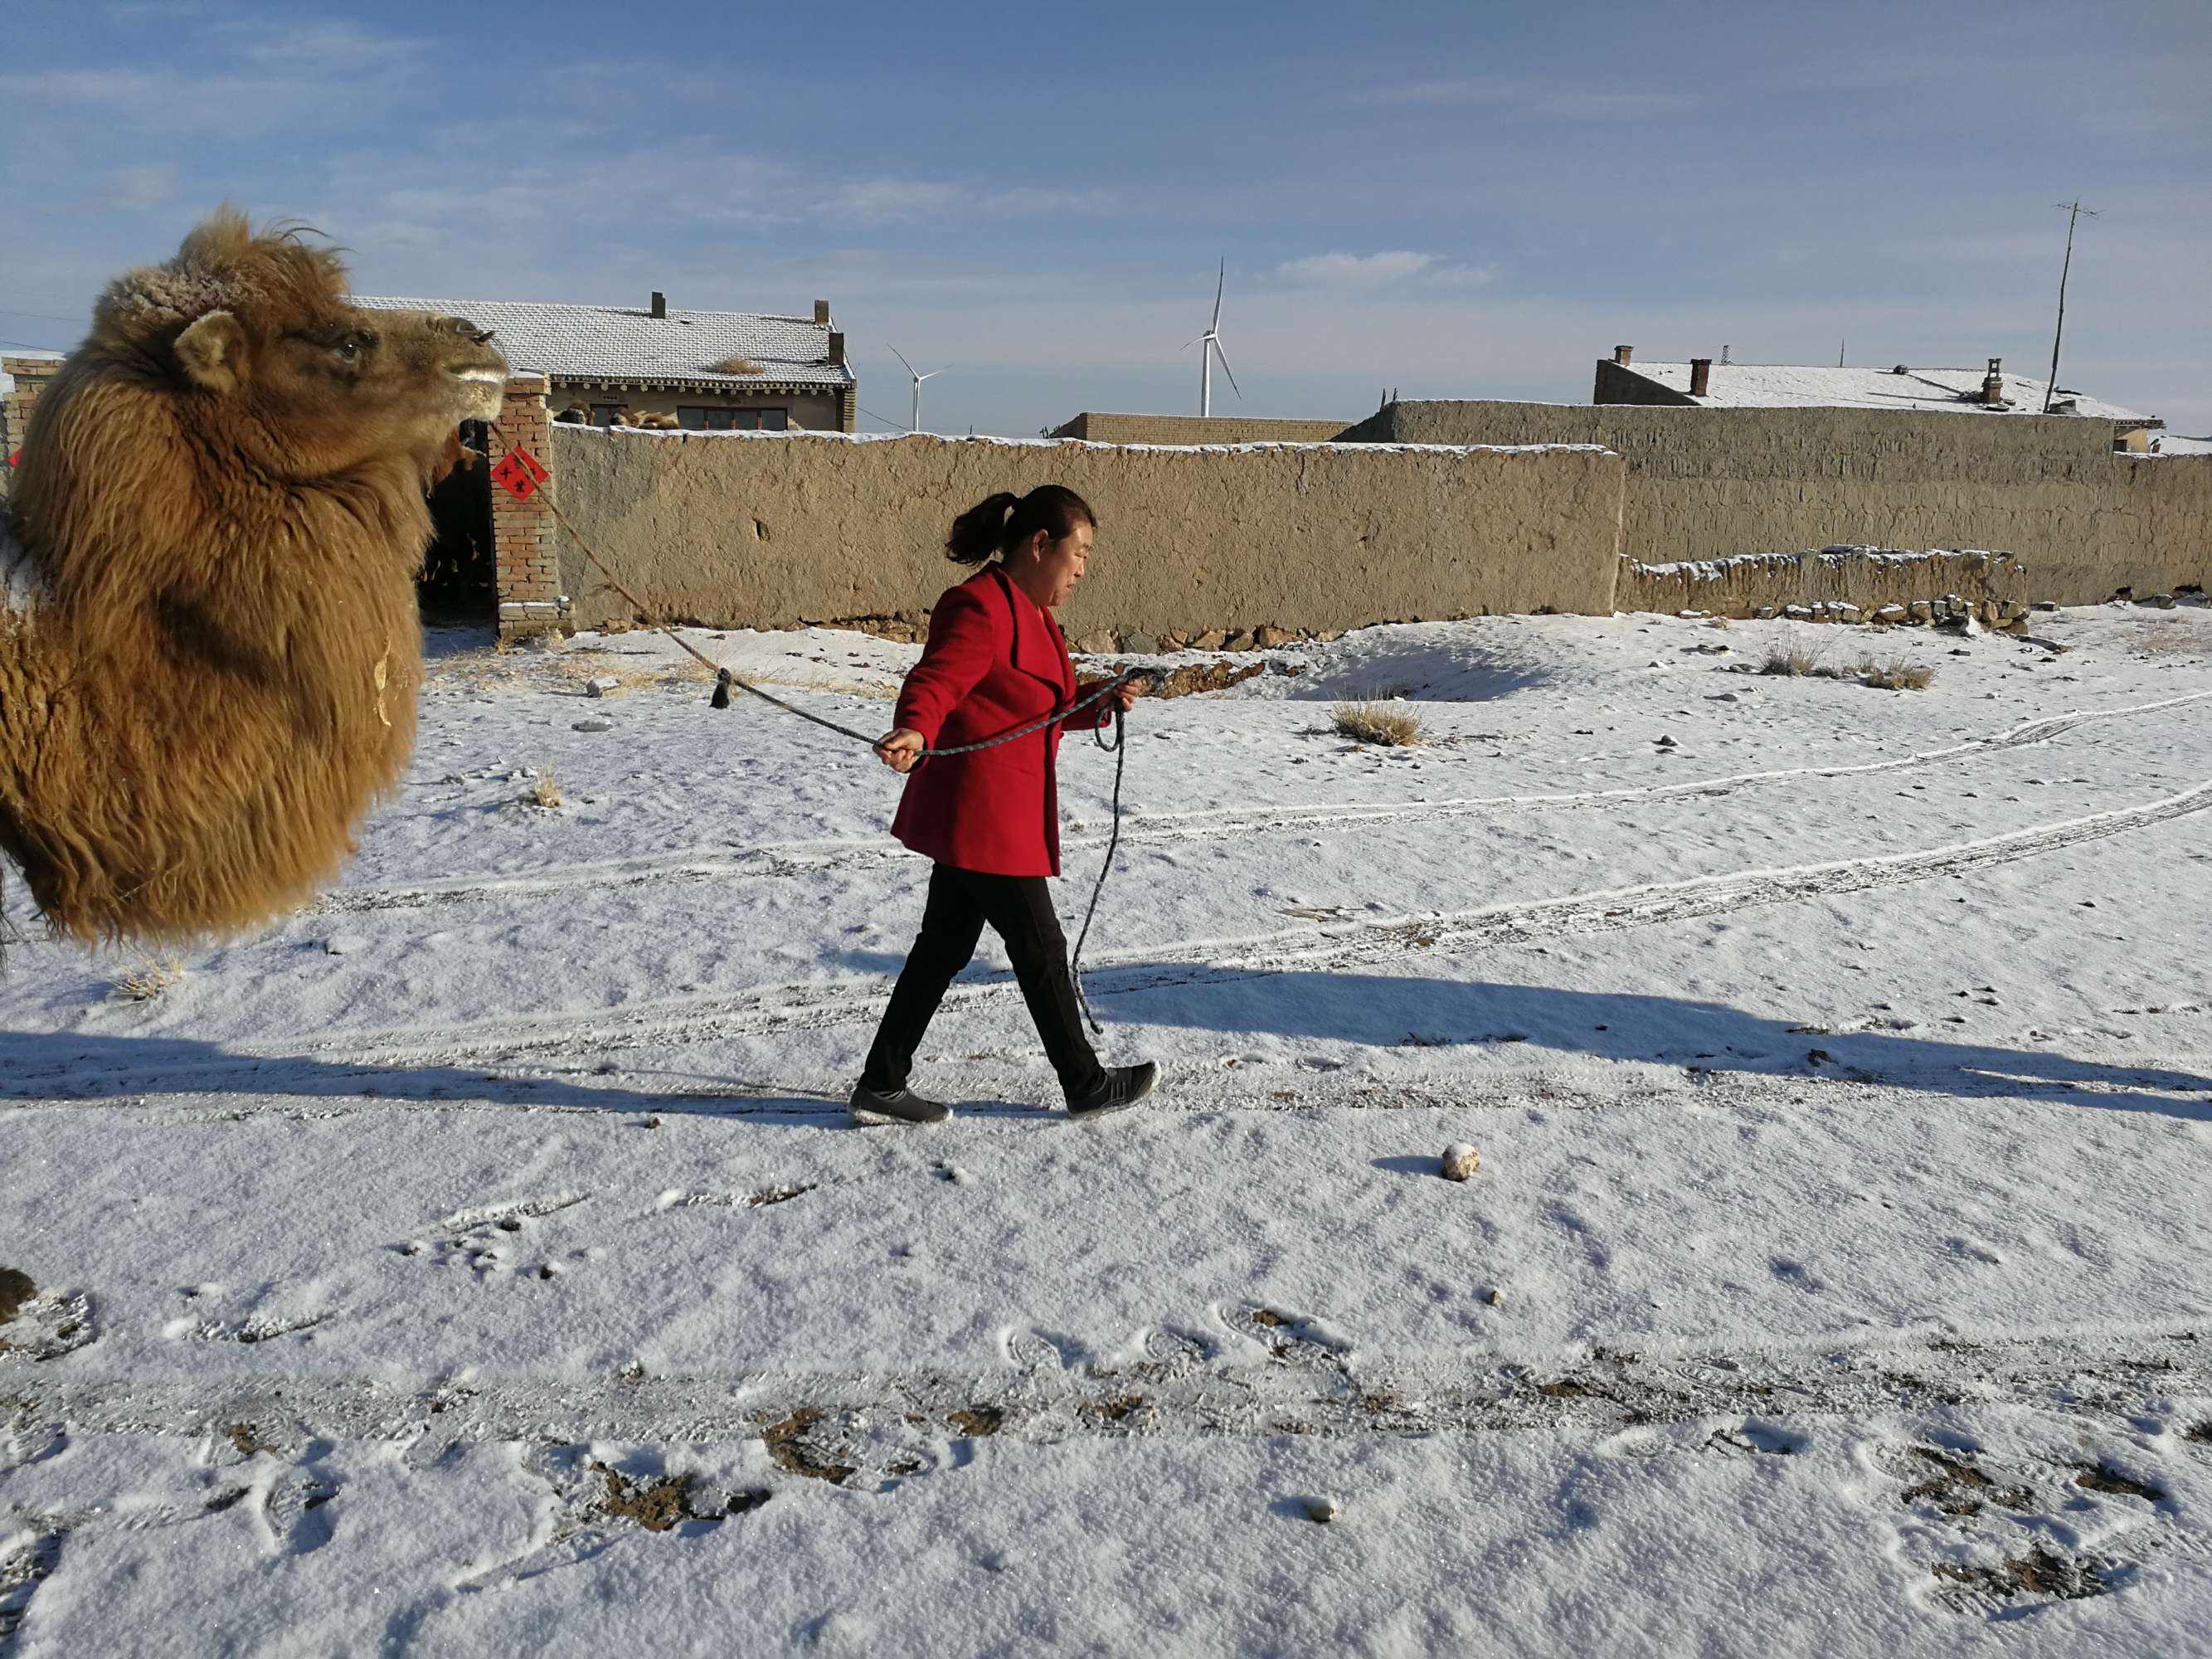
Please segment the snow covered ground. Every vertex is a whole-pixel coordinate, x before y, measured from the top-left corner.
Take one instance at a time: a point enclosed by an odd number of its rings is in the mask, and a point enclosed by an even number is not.
[[[1162,1061],[1157,1100],[1108,1126],[1068,1125],[994,941],[945,1005],[915,1081],[964,1104],[941,1130],[851,1129],[840,1106],[918,918],[926,867],[884,836],[898,781],[860,750],[749,699],[718,714],[667,641],[635,633],[502,656],[471,635],[437,636],[416,763],[339,890],[258,939],[192,955],[148,998],[113,988],[135,963],[20,943],[0,988],[0,1260],[39,1288],[0,1333],[0,1655],[610,1652],[2135,1655],[2212,1651],[2212,610],[2039,614],[2031,640],[1796,629],[1832,662],[1901,657],[1936,670],[1925,691],[1750,674],[1789,625],[1546,617],[1364,630],[1223,693],[1140,704],[1129,722],[1122,845],[1085,961],[1109,1059]],[[911,647],[813,632],[690,635],[708,653],[848,724],[880,730]],[[1076,737],[1062,759],[1071,938],[1107,842],[1113,761]],[[1431,739],[1410,750],[1355,746],[1330,727],[1337,699],[1396,693]],[[1482,1154],[1465,1185],[1437,1173],[1455,1141]]]

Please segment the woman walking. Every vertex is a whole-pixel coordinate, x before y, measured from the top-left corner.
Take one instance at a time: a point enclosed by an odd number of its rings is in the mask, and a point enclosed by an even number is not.
[[[894,729],[875,745],[881,759],[908,779],[891,829],[897,840],[934,861],[921,932],[898,978],[850,1103],[857,1119],[926,1123],[945,1120],[949,1109],[907,1086],[916,1049],[951,979],[970,961],[986,921],[999,933],[1073,1117],[1089,1118],[1133,1106],[1153,1088],[1154,1064],[1103,1068],[1084,1033],[1062,934],[1046,880],[1060,873],[1055,767],[1062,723],[994,747],[917,762],[922,750],[981,742],[1063,709],[1097,687],[1079,684],[1054,612],[1084,575],[1097,516],[1074,490],[1047,483],[1020,497],[1001,492],[958,516],[945,543],[948,557],[979,571],[943,594],[932,614],[927,647],[901,690]],[[1138,692],[1128,684],[1064,724],[1092,730],[1130,706]]]

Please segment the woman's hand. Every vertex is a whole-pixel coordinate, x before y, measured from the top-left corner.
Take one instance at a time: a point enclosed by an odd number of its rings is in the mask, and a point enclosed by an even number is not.
[[[1126,682],[1116,689],[1109,701],[1125,714],[1132,708],[1135,701],[1144,695],[1149,682],[1140,678]]]
[[[874,750],[881,760],[893,770],[903,775],[910,771],[917,763],[926,744],[921,733],[909,728],[897,728],[874,744]]]

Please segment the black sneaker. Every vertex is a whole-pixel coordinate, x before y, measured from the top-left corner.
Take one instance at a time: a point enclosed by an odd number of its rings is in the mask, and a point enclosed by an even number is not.
[[[857,1122],[875,1123],[930,1124],[943,1121],[951,1115],[947,1105],[922,1097],[906,1088],[881,1091],[857,1084],[849,1099],[849,1113]]]
[[[1086,1121],[1132,1108],[1152,1092],[1157,1080],[1158,1066],[1149,1061],[1133,1066],[1108,1068],[1103,1081],[1083,1096],[1068,1100],[1068,1110],[1072,1118]]]

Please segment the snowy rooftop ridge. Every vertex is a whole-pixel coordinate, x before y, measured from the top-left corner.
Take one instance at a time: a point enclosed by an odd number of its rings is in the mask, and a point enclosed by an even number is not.
[[[1727,408],[1834,407],[1954,412],[2040,414],[2048,381],[2007,373],[2001,376],[2010,410],[1994,409],[1978,401],[1987,374],[1985,368],[1908,368],[1902,374],[1893,368],[1713,363],[1706,394],[1693,400],[1699,407]],[[2061,387],[2053,411],[2145,425],[2156,424],[2154,417]],[[1636,362],[1626,366],[1626,371],[1687,397],[1692,381],[1691,364]]]
[[[768,386],[837,388],[858,384],[848,367],[830,362],[830,326],[804,317],[670,307],[658,319],[644,307],[355,295],[351,303],[366,309],[420,311],[465,317],[495,331],[495,342],[515,368],[574,379],[678,382],[739,388]],[[710,367],[736,356],[761,365],[761,374],[719,374]]]
[[[1170,453],[1253,453],[1286,450],[1327,451],[1361,453],[1510,454],[1520,455],[1567,452],[1612,453],[1604,445],[1579,443],[1490,445],[1261,441],[1233,444],[1173,445],[1152,443],[1117,444],[1087,440],[895,431],[857,433],[795,428],[788,430],[672,431],[558,423],[564,433],[588,433],[618,441],[738,441],[767,442],[824,441],[866,445],[925,439],[945,443],[1052,449],[1061,447]]]

